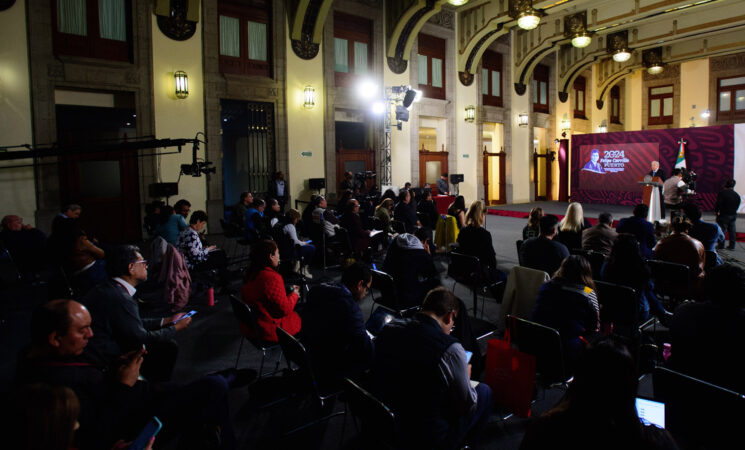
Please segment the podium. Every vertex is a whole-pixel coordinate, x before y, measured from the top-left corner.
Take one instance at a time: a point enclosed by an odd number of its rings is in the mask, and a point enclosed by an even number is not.
[[[642,195],[643,203],[649,207],[649,211],[647,216],[647,220],[652,223],[661,220],[661,192],[663,184],[663,180],[659,177],[653,177],[649,175],[646,175],[639,178],[638,184],[642,185]]]

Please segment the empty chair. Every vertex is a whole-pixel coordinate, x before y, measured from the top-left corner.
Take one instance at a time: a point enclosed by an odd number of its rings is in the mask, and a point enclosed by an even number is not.
[[[372,270],[372,281],[370,290],[370,294],[373,302],[371,306],[371,312],[376,303],[386,307],[394,311],[401,316],[411,315],[419,309],[420,305],[405,305],[401,303],[399,297],[396,293],[395,283],[391,275],[385,272],[378,270]],[[378,297],[375,296],[375,290],[379,293]]]
[[[348,406],[353,416],[355,426],[360,433],[360,445],[364,448],[378,449],[382,448],[395,449],[396,431],[396,421],[395,414],[383,403],[350,379],[345,379],[345,392]],[[356,418],[361,422],[361,431],[358,426]]]
[[[652,277],[654,284],[654,292],[659,297],[666,298],[671,305],[667,309],[672,310],[677,303],[683,300],[694,297],[691,284],[689,267],[685,265],[671,262],[655,260],[648,260],[647,262],[651,270]]]
[[[520,255],[520,249],[522,245],[523,241],[524,240],[516,240],[516,247],[518,259],[518,264],[521,265],[522,265],[522,261]]]
[[[629,287],[607,282],[595,281],[600,309],[601,328],[608,334],[612,333],[629,338],[635,338],[638,331],[638,322],[639,302],[635,290]]]
[[[512,343],[522,352],[536,356],[536,382],[543,387],[549,387],[553,384],[560,383],[565,385],[569,377],[564,360],[561,336],[557,330],[531,321],[508,315],[507,319]]]
[[[485,295],[488,290],[493,290],[497,286],[504,283],[503,281],[490,282],[485,276],[480,262],[477,257],[460,253],[455,251],[450,253],[450,263],[448,267],[448,276],[454,279],[456,283],[460,283],[466,285],[471,289],[473,296],[473,305],[474,317],[477,312],[478,294]],[[482,299],[482,316],[483,314],[483,301]]]

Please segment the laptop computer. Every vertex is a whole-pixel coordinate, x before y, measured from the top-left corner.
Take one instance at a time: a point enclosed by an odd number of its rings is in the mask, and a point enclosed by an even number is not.
[[[642,397],[636,397],[636,407],[638,416],[645,425],[654,425],[660,428],[665,428],[665,403]]]
[[[401,317],[395,312],[383,306],[378,306],[373,312],[366,323],[366,329],[371,338],[374,338],[378,335],[385,325],[395,319],[401,319]]]

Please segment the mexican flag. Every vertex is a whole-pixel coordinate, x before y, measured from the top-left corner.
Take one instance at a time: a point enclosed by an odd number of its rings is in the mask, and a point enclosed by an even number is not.
[[[679,150],[677,156],[676,164],[675,164],[674,168],[687,168],[686,164],[685,155],[685,145],[688,142],[682,139],[678,141],[679,145]]]

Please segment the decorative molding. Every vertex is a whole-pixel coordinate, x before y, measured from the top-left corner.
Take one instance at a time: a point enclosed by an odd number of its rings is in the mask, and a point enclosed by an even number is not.
[[[710,71],[722,71],[734,69],[740,69],[745,66],[745,53],[738,53],[738,54],[723,56],[722,57],[710,58]]]
[[[190,21],[186,19],[186,2],[181,2],[175,1],[172,3],[174,10],[174,14],[168,17],[157,15],[157,21],[158,27],[163,34],[172,40],[181,41],[187,40],[195,34],[196,30],[196,22]]]
[[[525,94],[527,86],[523,83],[514,83],[514,87],[516,94],[521,96]]]
[[[295,54],[302,59],[306,60],[310,60],[314,58],[319,53],[320,45],[316,43],[312,42],[311,35],[303,33],[301,39],[297,40],[293,39],[291,42],[292,48]]]
[[[458,72],[458,77],[461,83],[465,86],[469,86],[473,83],[474,79],[474,75],[469,72],[462,71]]]
[[[560,91],[559,93],[558,91],[558,96],[561,103],[566,103],[566,102],[568,99],[568,92]]]
[[[15,4],[15,0],[0,0],[0,11],[4,11],[10,8]]]
[[[602,100],[596,100],[596,106],[598,110],[602,110],[604,105],[604,101]]]
[[[454,11],[447,9],[442,9],[440,12],[432,16],[427,22],[449,29],[453,30],[455,25],[455,16]]]
[[[659,74],[655,75],[650,74],[645,70],[643,73],[643,81],[668,80],[666,79],[676,78],[676,79],[680,78],[681,73],[680,64],[669,64],[671,65],[666,65],[664,71]]]
[[[391,71],[397,74],[403,74],[406,70],[409,62],[400,57],[396,56],[397,57],[387,57],[388,66]]]
[[[139,84],[140,80],[139,72],[135,71],[127,71],[125,75],[125,82],[129,84]]]

